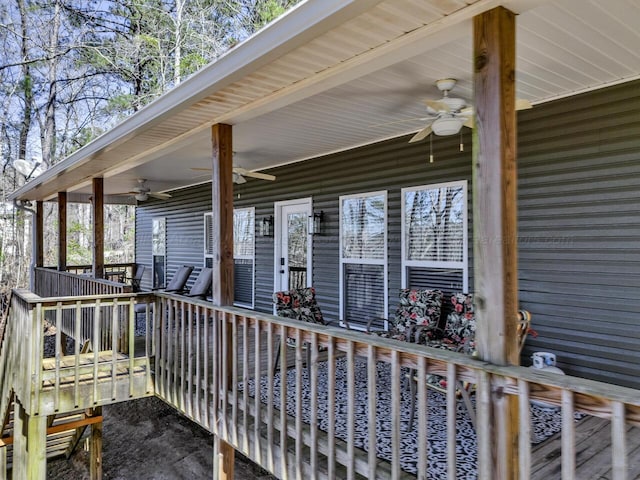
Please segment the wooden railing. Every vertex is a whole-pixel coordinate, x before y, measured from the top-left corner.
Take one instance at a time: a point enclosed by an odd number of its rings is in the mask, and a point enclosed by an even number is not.
[[[2,372],[8,374],[10,387],[30,415],[44,415],[92,407],[154,394],[150,360],[153,354],[151,315],[141,314],[138,319],[138,331],[145,330],[144,340],[136,342],[136,324],[135,303],[149,298],[132,294],[77,297],[42,298],[28,292],[14,291],[5,342],[10,348]],[[74,340],[68,352],[63,344],[63,330]],[[46,343],[45,330],[56,332]]]
[[[455,478],[461,463],[456,451],[457,386],[461,380],[476,385],[477,472],[480,479],[498,478],[492,470],[495,443],[491,436],[491,405],[498,398],[517,396],[519,408],[518,433],[520,478],[528,478],[531,470],[531,399],[560,407],[562,419],[562,478],[574,478],[576,448],[573,415],[577,411],[611,420],[612,455],[611,466],[614,480],[626,478],[627,458],[625,430],[628,425],[640,425],[640,391],[521,367],[497,367],[460,354],[407,344],[357,332],[308,324],[234,308],[216,308],[206,303],[160,294],[156,301],[156,394],[260,465],[275,473],[280,478],[327,478],[364,476],[370,478],[428,477],[428,445],[434,434],[427,424],[430,398],[425,381],[417,383],[417,420],[413,432],[408,432],[405,409],[407,372],[414,371],[419,379],[434,373],[445,377],[448,385],[445,398],[446,412],[440,430],[446,433],[447,478]],[[273,368],[277,349],[281,348],[278,337],[294,338],[296,346],[275,374]],[[402,446],[410,442],[415,444],[416,471],[410,475],[403,471]],[[388,461],[381,461],[375,448],[365,449],[365,445],[387,445]],[[311,347],[310,375],[303,367],[303,345]],[[500,442],[511,441],[501,433]],[[326,363],[320,361],[320,355],[327,355]]]
[[[104,279],[115,281],[120,281],[124,278],[132,278],[135,271],[135,263],[128,262],[124,263],[111,263],[104,265]],[[82,275],[92,272],[93,266],[91,265],[75,265],[71,266],[69,264],[66,268],[66,272]]]
[[[109,295],[132,292],[132,286],[113,281],[101,279],[97,279],[85,274],[59,271],[51,268],[37,267],[34,270],[34,293],[42,297],[78,296],[91,295]]]

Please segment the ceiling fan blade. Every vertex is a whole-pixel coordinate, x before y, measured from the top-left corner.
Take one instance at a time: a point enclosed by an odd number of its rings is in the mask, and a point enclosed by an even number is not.
[[[233,172],[238,175],[259,179],[272,181],[277,178],[273,175],[250,171],[241,167],[234,167]]]
[[[256,172],[245,172],[247,173],[243,173],[243,176],[251,177],[253,178],[271,181],[273,181],[277,178],[273,175]]]
[[[534,107],[533,106],[529,100],[523,99],[516,99],[515,104],[515,108],[517,111],[522,110],[530,109]]]
[[[463,126],[465,126],[471,129],[474,129],[475,127],[475,118],[472,116],[470,116],[464,121]]]
[[[154,192],[151,192],[147,193],[148,196],[163,200],[165,200],[173,197],[172,196],[172,195],[166,193]]]
[[[190,167],[191,170],[196,171],[212,171],[212,168],[200,167]]]
[[[461,109],[459,113],[460,115],[469,116],[473,115],[474,111],[473,107],[472,106],[468,106],[462,109]]]
[[[432,128],[431,125],[429,125],[417,133],[410,139],[409,143],[412,143],[417,142],[427,137],[432,132]]]
[[[432,109],[437,112],[444,112],[448,113],[450,112],[450,108],[445,102],[439,101],[429,100],[425,100],[424,104],[425,103],[427,107]]]

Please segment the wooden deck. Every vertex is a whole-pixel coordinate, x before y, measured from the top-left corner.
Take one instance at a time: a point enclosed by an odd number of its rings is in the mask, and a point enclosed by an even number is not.
[[[575,424],[576,441],[576,479],[589,479],[608,480],[613,478],[611,468],[611,421],[593,416],[587,416]],[[546,440],[532,447],[532,463],[531,480],[549,480],[561,478],[561,433],[557,433]],[[640,479],[640,427],[627,427],[627,447],[629,452],[628,479]],[[242,359],[248,358],[249,372],[255,372],[255,356],[244,356],[244,346],[248,346],[249,352],[255,352],[255,337],[249,334],[247,344],[238,340],[238,381],[241,381]],[[261,375],[271,375],[273,371],[269,366],[267,345],[268,341],[266,334],[261,334],[259,353],[259,358]],[[287,347],[287,368],[295,368],[295,349]],[[295,435],[295,418],[290,416],[287,423],[290,435],[291,449]],[[362,462],[367,462],[367,451],[356,449],[352,453]],[[336,450],[346,455],[345,442],[337,441]],[[275,425],[279,425],[280,411],[276,406],[273,411]],[[272,341],[274,350],[280,346],[279,337],[275,335]],[[247,418],[250,424],[249,429],[254,429],[252,410]],[[320,362],[327,360],[327,352],[321,352],[318,356]],[[380,467],[382,472],[389,475],[388,466],[381,462]],[[302,429],[303,436],[309,436],[309,427],[305,425]],[[179,345],[172,353],[177,357],[182,356]],[[414,478],[402,471],[402,478]],[[319,452],[325,454],[322,440]],[[263,439],[263,447],[268,444],[266,435]],[[344,356],[344,352],[338,352],[336,358]],[[276,441],[280,440],[279,435],[275,435]],[[320,432],[320,437],[324,437],[324,432]],[[183,409],[175,407],[184,414]],[[266,457],[266,451],[261,454]],[[302,361],[306,361],[305,354]]]
[[[575,478],[589,480],[609,480],[613,478],[611,466],[611,421],[591,416],[587,416],[576,425],[576,471]],[[532,465],[531,480],[551,480],[561,478],[561,437],[558,433],[532,449]],[[627,479],[640,479],[640,428],[634,427],[627,427],[627,447],[629,454]]]

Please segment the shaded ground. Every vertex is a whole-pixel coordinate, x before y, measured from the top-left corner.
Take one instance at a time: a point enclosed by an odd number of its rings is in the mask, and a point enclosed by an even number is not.
[[[213,479],[213,437],[206,431],[176,412],[173,408],[156,398],[148,398],[104,407],[103,454],[103,478],[113,480],[145,479],[162,480],[191,479]],[[47,478],[54,480],[73,480],[88,479],[88,454],[80,446],[71,459],[52,460],[48,462]],[[236,479],[242,480],[257,479],[269,480],[273,478],[266,472],[236,453]]]

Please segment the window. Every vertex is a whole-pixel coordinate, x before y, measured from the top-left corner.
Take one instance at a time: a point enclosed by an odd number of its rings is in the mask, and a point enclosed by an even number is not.
[[[152,270],[153,288],[162,288],[166,286],[166,280],[165,276],[166,272],[166,218],[154,218],[152,221]]]
[[[254,306],[254,275],[255,253],[255,210],[252,206],[251,208],[240,208],[234,209],[234,215],[233,219],[234,227],[234,304],[251,308]]]
[[[234,208],[233,222],[234,234],[234,305],[253,308],[254,304],[255,227],[255,208]],[[204,262],[207,267],[213,267],[213,246],[212,213],[204,213]]]
[[[341,295],[340,299],[342,316],[351,326],[363,328],[371,318],[387,318],[387,196],[386,192],[373,192],[340,197],[340,243],[341,253],[340,257],[341,267],[340,275]]]
[[[468,266],[467,181],[433,185],[402,189],[402,249],[403,287],[416,288],[437,288],[446,293],[457,291],[468,292]]]

